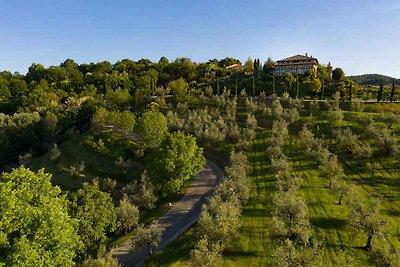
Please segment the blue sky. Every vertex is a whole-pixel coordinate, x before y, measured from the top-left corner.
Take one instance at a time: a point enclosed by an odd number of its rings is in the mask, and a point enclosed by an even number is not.
[[[120,59],[129,58],[136,60],[147,58],[157,62],[161,55],[173,60],[177,57],[189,57],[194,61],[206,61],[212,58],[234,57],[244,61],[249,57],[259,58],[264,62],[269,56],[276,60],[296,54],[308,54],[318,58],[322,64],[331,62],[334,67],[342,67],[347,74],[380,73],[400,78],[400,2],[393,0],[374,1],[366,0],[337,0],[333,1],[315,0],[226,1],[196,0],[148,0],[144,1],[92,0],[24,0],[1,0],[0,5],[0,70],[18,71],[25,74],[28,68],[33,62],[42,64],[46,66],[59,64],[69,57],[80,63],[108,60],[113,63]]]

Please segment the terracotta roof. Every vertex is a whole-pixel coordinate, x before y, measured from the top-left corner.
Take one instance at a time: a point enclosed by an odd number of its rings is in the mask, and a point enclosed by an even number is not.
[[[288,61],[306,60],[310,59],[314,59],[318,61],[316,58],[310,57],[309,56],[301,55],[298,54],[298,55],[293,56],[283,59],[277,61],[277,62]]]
[[[242,67],[242,65],[240,64],[233,64],[231,65],[226,67],[226,69],[228,69]]]

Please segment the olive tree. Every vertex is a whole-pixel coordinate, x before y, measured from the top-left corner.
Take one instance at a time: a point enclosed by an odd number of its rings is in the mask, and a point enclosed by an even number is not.
[[[121,193],[127,195],[127,196],[131,202],[140,208],[149,209],[153,209],[157,200],[157,197],[155,193],[155,189],[148,175],[146,169],[142,174],[139,183],[135,179],[131,182],[123,188],[122,187]]]
[[[283,113],[283,108],[279,100],[274,100],[272,104],[272,114],[274,119],[280,119]]]
[[[333,182],[338,180],[341,179],[344,174],[343,168],[342,167],[338,160],[336,155],[331,154],[329,158],[325,163],[320,165],[319,167],[320,175],[325,178],[329,179],[329,188],[333,188],[332,187]]]
[[[278,191],[275,197],[274,202],[275,210],[273,214],[271,231],[272,229],[272,234],[275,238],[283,240],[289,238],[289,239],[298,241],[303,244],[307,244],[309,240],[311,233],[311,226],[306,213],[306,205],[304,201],[298,194],[297,190],[290,190],[285,192],[281,191]]]
[[[220,242],[221,246],[228,245],[238,234],[240,224],[239,219],[241,209],[239,200],[235,194],[232,194],[229,199],[225,200],[219,195],[213,196],[205,206],[204,204],[198,221],[198,230],[202,237],[206,237],[211,242]]]
[[[274,266],[283,267],[306,267],[310,266],[317,267],[322,267],[324,266],[322,257],[323,253],[323,248],[320,242],[314,242],[308,245],[297,245],[287,238],[276,250],[274,254]]]
[[[203,236],[198,242],[195,247],[191,252],[190,265],[194,267],[218,267],[223,266],[222,253],[222,247],[219,245],[221,244],[209,242],[207,238]]]
[[[136,251],[140,249],[145,246],[146,248],[147,246],[148,255],[151,256],[157,247],[161,240],[161,239],[164,229],[161,225],[155,223],[150,225],[150,226],[146,228],[142,226],[141,226],[134,232],[134,236],[131,240],[132,247],[132,251]]]
[[[131,230],[137,227],[139,218],[139,211],[138,207],[134,205],[130,202],[128,197],[125,194],[120,201],[119,204],[120,205],[116,208],[116,212],[117,218],[119,222],[119,228],[121,232],[126,233]]]
[[[388,233],[387,225],[388,226],[387,221],[384,216],[379,214],[379,202],[375,200],[368,204],[362,199],[359,196],[355,195],[349,200],[349,213],[348,222],[351,227],[356,230],[364,232],[367,236],[367,241],[365,247],[366,249],[371,250],[372,246],[372,242],[374,237],[386,237]]]

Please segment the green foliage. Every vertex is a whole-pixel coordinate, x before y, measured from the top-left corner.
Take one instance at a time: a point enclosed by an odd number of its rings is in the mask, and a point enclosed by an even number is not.
[[[159,146],[166,136],[168,132],[167,120],[161,112],[155,111],[150,110],[143,113],[141,117],[137,126],[137,131],[144,143],[147,148],[155,148]]]
[[[373,238],[387,237],[388,233],[387,228],[388,223],[384,216],[379,214],[379,201],[374,200],[369,204],[365,203],[359,196],[355,195],[349,200],[349,208],[350,206],[348,221],[349,225],[357,231],[361,231],[367,234],[368,238],[366,243],[365,248],[370,249],[372,248],[372,242]]]
[[[309,242],[309,239],[311,235],[311,226],[306,214],[306,205],[304,201],[298,194],[296,190],[291,190],[284,192],[278,192],[274,200],[275,210],[274,215],[272,219],[272,229],[271,227],[272,235],[279,239],[284,239],[288,238],[297,242],[300,242],[305,245]]]
[[[147,160],[149,168],[149,176],[155,181],[157,185],[162,191],[162,195],[165,196],[178,192],[185,182],[192,176],[201,170],[205,163],[205,159],[202,153],[202,148],[199,148],[196,143],[196,139],[190,135],[185,136],[183,132],[179,131],[168,136],[162,143],[159,148],[151,152]]]
[[[100,191],[98,182],[94,180],[93,184],[84,183],[82,188],[71,194],[72,200],[70,210],[71,216],[78,221],[77,227],[79,235],[84,245],[83,254],[97,256],[99,249],[107,242],[107,235],[115,230],[117,225],[116,222],[116,213],[110,194]]]
[[[168,87],[174,94],[177,101],[178,102],[184,101],[186,97],[187,92],[189,87],[188,83],[183,78],[179,78],[179,79],[171,81],[168,83]]]
[[[98,258],[92,258],[90,257],[87,259],[82,263],[82,267],[120,267],[122,266],[118,261],[117,259],[112,257],[111,253],[106,253],[105,255],[97,257]]]
[[[221,246],[218,244],[209,243],[206,237],[205,237],[201,239],[200,239],[196,246],[196,247],[191,253],[191,261],[190,263],[192,267],[219,267],[223,266],[223,264]]]
[[[340,68],[335,68],[332,72],[332,79],[336,82],[338,82],[343,80],[345,76],[344,71]]]
[[[275,262],[274,266],[283,267],[305,267],[307,266],[320,267],[324,266],[321,255],[322,255],[323,250],[320,243],[313,243],[312,245],[304,246],[297,246],[291,241],[287,239],[277,249],[274,255]]]
[[[132,245],[132,250],[135,251],[139,249],[144,246],[147,246],[149,256],[153,255],[153,251],[158,245],[161,240],[162,234],[164,230],[160,225],[156,224],[153,224],[146,228],[140,227],[135,231],[134,236],[131,241]]]
[[[10,159],[10,157],[19,155],[24,153],[31,149],[37,149],[41,147],[41,136],[39,133],[40,126],[39,126],[41,118],[39,114],[37,112],[33,113],[15,113],[11,116],[1,113],[0,114],[0,142],[1,146],[0,153],[0,160]]]
[[[146,170],[141,175],[140,183],[137,183],[136,180],[133,181],[124,187],[121,191],[124,194],[129,198],[130,202],[134,203],[137,206],[141,208],[150,209],[154,208],[155,204],[157,200],[157,195],[156,197],[154,187],[151,182]]]
[[[67,209],[67,203],[64,197],[61,196],[61,190],[57,187],[52,186],[51,181],[51,175],[46,173],[42,170],[35,173],[23,167],[14,170],[10,173],[3,173],[0,179],[0,248],[1,252],[0,257],[0,265],[9,266],[73,266],[76,253],[80,248],[81,244],[78,236],[74,228],[75,221],[68,216]]]
[[[119,204],[120,205],[116,208],[116,212],[117,218],[119,222],[119,230],[125,233],[137,227],[139,218],[139,209],[129,201],[129,199],[125,194],[120,201]]]
[[[231,195],[228,200],[223,200],[220,195],[215,195],[209,201],[207,205],[203,205],[198,224],[198,231],[202,237],[206,238],[213,243],[217,242],[223,247],[228,245],[237,237],[240,225],[239,218],[241,208],[239,200],[235,195]]]
[[[105,96],[106,99],[108,100],[109,104],[115,108],[122,109],[128,106],[129,103],[132,99],[128,89],[124,89],[118,88],[114,90],[110,89],[107,89]]]
[[[381,102],[382,101],[383,93],[383,82],[382,80],[380,86],[377,96],[377,102]]]
[[[135,122],[136,118],[134,114],[126,110],[125,110],[121,112],[110,112],[108,115],[108,123],[122,130],[126,133],[133,130],[135,125]]]

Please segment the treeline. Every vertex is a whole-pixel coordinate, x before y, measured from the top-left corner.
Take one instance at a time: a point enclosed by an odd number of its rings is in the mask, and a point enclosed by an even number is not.
[[[254,95],[264,92],[268,94],[288,92],[293,96],[299,95],[299,88],[302,96],[312,96],[325,91],[326,96],[337,90],[343,91],[343,81],[347,86],[350,82],[344,78],[340,69],[334,70],[332,80],[326,67],[319,65],[316,74],[309,70],[306,74],[294,76],[290,73],[280,76],[273,76],[274,62],[270,59],[262,66],[259,59],[253,62],[250,58],[245,62],[243,67],[229,69],[225,67],[241,62],[233,58],[227,58],[220,60],[214,59],[204,63],[193,62],[188,58],[178,58],[172,62],[163,56],[156,64],[145,58],[136,62],[128,59],[121,60],[113,64],[106,61],[88,64],[78,64],[71,59],[66,60],[58,66],[51,66],[47,68],[40,64],[32,64],[26,75],[4,71],[0,73],[0,111],[7,113],[12,113],[18,110],[43,112],[50,109],[57,109],[59,105],[67,103],[70,98],[97,96],[102,96],[107,100],[108,104],[116,108],[140,107],[143,101],[157,94],[157,89],[178,86],[170,83],[181,78],[192,88],[203,88],[211,85],[214,92],[220,94],[225,86],[234,95],[243,90]]]
[[[379,74],[362,74],[364,75],[359,75],[351,76],[347,77],[351,80],[352,80],[361,85],[370,85],[379,86],[382,81],[384,85],[391,85],[394,81],[396,85],[400,85],[400,79],[397,79],[392,77]]]

